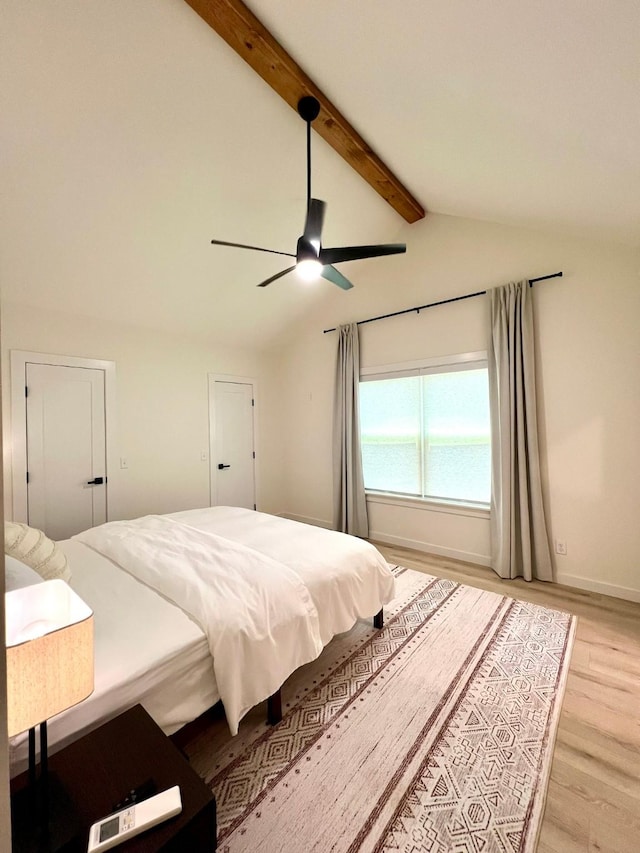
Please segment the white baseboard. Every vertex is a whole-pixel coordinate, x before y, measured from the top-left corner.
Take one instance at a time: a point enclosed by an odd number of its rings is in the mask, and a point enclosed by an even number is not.
[[[404,547],[440,556],[472,563],[483,566],[490,566],[491,560],[490,556],[440,546],[425,542],[403,538],[380,532],[370,531],[369,536],[370,539],[381,543]]]
[[[640,602],[640,589],[629,588],[591,579],[585,578],[567,573],[556,572],[556,583],[576,588],[599,593],[613,597],[635,602]]]
[[[435,545],[430,543],[399,537],[384,533],[370,530],[368,538],[381,543],[409,548],[415,550],[440,556],[472,563],[484,566],[490,566],[490,556]],[[293,520],[333,530],[332,524],[326,520],[283,512],[277,515]]]
[[[369,534],[369,539],[385,544],[409,548],[422,552],[490,567],[491,563],[490,556],[440,546],[425,542],[399,537],[389,534],[371,530]],[[640,589],[631,588],[615,585],[562,572],[556,572],[555,581],[560,584],[634,602],[640,602]],[[287,513],[277,513],[283,517],[332,530],[332,524],[327,520]]]
[[[279,516],[304,523],[328,529],[333,529],[332,523],[326,520],[283,512],[284,513],[278,513]]]

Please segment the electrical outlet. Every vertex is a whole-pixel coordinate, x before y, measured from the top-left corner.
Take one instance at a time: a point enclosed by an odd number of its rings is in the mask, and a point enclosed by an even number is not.
[[[567,555],[567,545],[566,541],[557,539],[555,542],[555,550],[556,554],[561,555]]]

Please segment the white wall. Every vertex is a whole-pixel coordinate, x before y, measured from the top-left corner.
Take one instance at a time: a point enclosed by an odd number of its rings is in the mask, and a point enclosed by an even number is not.
[[[11,822],[9,792],[9,758],[7,712],[7,704],[5,698],[7,678],[6,671],[6,647],[4,643],[0,651],[0,811],[0,850],[9,850],[11,845]],[[0,560],[0,636],[5,636],[5,594],[4,551]],[[0,516],[4,513],[2,492],[0,488]],[[3,473],[0,468],[0,484],[3,480]],[[0,388],[4,385],[0,376]],[[0,422],[2,419],[2,414],[0,410]]]
[[[116,457],[127,457],[129,469],[109,471],[111,520],[209,505],[209,463],[201,461],[200,454],[209,447],[207,373],[219,373],[254,377],[258,382],[257,416],[257,498],[259,508],[276,512],[282,503],[278,485],[281,474],[280,438],[275,418],[277,382],[272,380],[269,358],[255,352],[220,348],[202,341],[79,317],[40,311],[9,303],[2,303],[2,344],[5,513],[11,518],[12,496],[10,376],[10,350],[15,349],[116,361],[117,410]]]
[[[287,383],[284,406],[289,427],[286,446],[288,513],[327,525],[331,518],[331,418],[336,335],[322,333],[327,327],[499,285],[510,280],[539,276],[562,270],[565,276],[533,286],[538,352],[539,423],[549,536],[567,541],[567,556],[554,556],[558,581],[640,600],[640,465],[636,447],[640,408],[638,381],[640,362],[640,259],[637,251],[625,247],[568,239],[562,236],[431,214],[425,221],[406,228],[407,256],[349,265],[349,274],[356,285],[330,314],[315,314],[280,356]],[[478,298],[361,326],[361,366],[371,366],[486,348],[486,299]],[[369,503],[372,537],[485,563],[489,560],[488,518]]]
[[[424,222],[406,228],[407,256],[350,264],[347,271],[357,287],[334,297],[296,328],[285,347],[272,354],[218,347],[211,343],[3,303],[2,333],[5,481],[5,508],[11,508],[9,350],[20,349],[114,360],[117,365],[118,455],[128,456],[129,470],[116,472],[112,487],[119,499],[117,515],[123,518],[208,504],[208,466],[199,459],[208,439],[207,372],[256,376],[259,383],[258,501],[261,509],[330,525],[332,498],[331,432],[336,337],[322,330],[343,323],[562,269],[565,277],[536,285],[533,290],[536,313],[542,469],[550,535],[567,541],[568,555],[555,558],[558,581],[640,600],[640,525],[636,522],[640,498],[640,475],[635,436],[640,418],[640,396],[637,385],[640,350],[640,293],[638,253],[628,248],[577,241],[553,235],[431,214]],[[480,298],[361,326],[363,367],[485,348],[486,301]],[[490,559],[487,517],[377,504],[370,504],[372,537],[485,563]]]

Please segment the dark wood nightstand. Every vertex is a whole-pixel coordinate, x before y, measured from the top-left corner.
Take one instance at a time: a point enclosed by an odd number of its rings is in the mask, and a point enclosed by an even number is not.
[[[214,796],[180,752],[141,706],[137,705],[49,758],[49,769],[64,787],[82,828],[80,842],[75,849],[87,851],[89,826],[113,811],[113,807],[130,792],[152,779],[158,792],[179,784],[183,808],[181,814],[116,847],[116,851],[125,853],[212,853],[216,848],[216,813]],[[26,785],[26,773],[12,781],[12,790],[17,791]]]

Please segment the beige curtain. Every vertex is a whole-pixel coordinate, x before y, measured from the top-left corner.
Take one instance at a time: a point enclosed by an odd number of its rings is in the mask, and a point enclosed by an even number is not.
[[[488,355],[492,442],[491,547],[493,569],[503,578],[523,577],[552,581],[552,565],[543,507],[538,445],[534,361],[533,315],[529,281],[523,281],[489,290],[491,331]]]
[[[360,441],[359,394],[359,340],[357,323],[338,327],[338,347],[335,388],[333,444],[334,484],[334,529],[364,538],[368,537],[369,530],[363,476]]]

